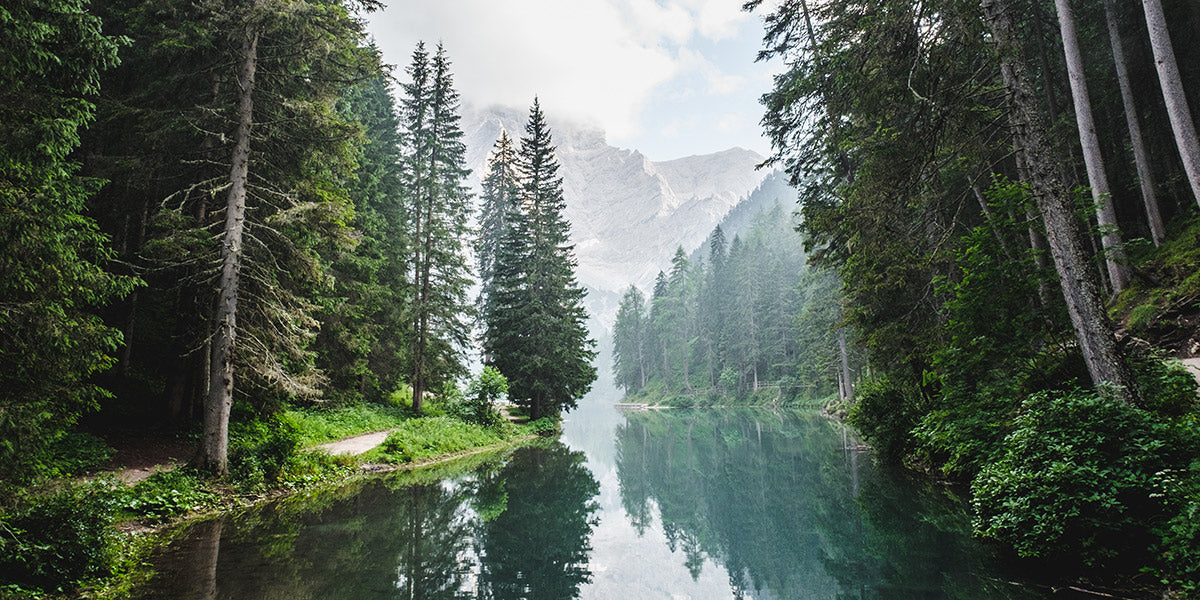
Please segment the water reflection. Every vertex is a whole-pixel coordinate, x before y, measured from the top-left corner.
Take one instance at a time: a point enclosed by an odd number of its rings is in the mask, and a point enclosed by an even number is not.
[[[597,506],[593,499],[599,493],[599,485],[584,464],[584,454],[557,444],[549,447],[523,450],[496,473],[483,476],[479,487],[480,497],[489,504],[489,510],[479,512],[484,516],[479,543],[482,550],[482,567],[479,598],[546,600],[578,598],[581,585],[592,580],[589,566],[590,536],[596,523],[594,516]],[[497,502],[507,505],[496,513]]]
[[[867,599],[954,598],[1038,598],[997,575],[984,577],[992,558],[968,536],[969,522],[959,503],[902,475],[877,470],[854,450],[846,449],[837,425],[814,414],[725,410],[631,413],[615,433],[621,502],[630,521],[642,532],[658,519],[673,553],[677,550],[694,577],[707,558],[724,566],[733,598],[844,598]]]
[[[583,454],[554,443],[517,450],[506,460],[483,464],[471,474],[444,479],[426,475],[423,480],[403,476],[364,481],[347,488],[270,505],[241,514],[200,523],[190,528],[156,560],[156,576],[132,596],[139,599],[264,599],[397,598],[431,600],[578,597],[579,586],[589,580],[588,551],[598,484],[583,464]]]
[[[1022,578],[1001,568],[988,551],[969,537],[964,505],[941,489],[873,465],[868,456],[850,449],[840,426],[813,413],[758,410],[654,411],[624,415],[612,409],[612,395],[584,402],[566,424],[565,443],[549,442],[446,470],[362,480],[340,489],[290,499],[192,526],[156,560],[157,576],[132,596],[150,599],[554,599],[847,599],[865,600],[956,599],[1010,600],[1051,597],[1039,587],[1007,583]]]

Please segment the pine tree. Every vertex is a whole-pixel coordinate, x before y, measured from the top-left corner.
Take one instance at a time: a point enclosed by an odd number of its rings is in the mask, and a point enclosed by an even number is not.
[[[647,377],[647,367],[645,358],[647,317],[646,296],[632,284],[624,294],[620,303],[613,328],[613,372],[617,385],[629,393],[638,391],[645,385]]]
[[[516,153],[506,131],[502,130],[488,161],[488,171],[481,183],[481,214],[479,235],[476,241],[475,250],[481,286],[478,305],[481,314],[486,314],[492,293],[496,259],[501,245],[510,227],[509,216],[519,202],[520,194],[520,183],[516,168]]]
[[[323,303],[321,331],[318,337],[319,365],[329,378],[326,396],[333,401],[379,400],[399,383],[402,373],[403,344],[400,335],[409,309],[404,276],[410,243],[406,235],[398,117],[393,99],[381,75],[361,83],[347,91],[343,110],[365,128],[363,144],[359,152],[357,169],[347,188],[355,207],[353,225],[360,239],[353,250],[338,257],[329,268],[334,283]]]
[[[576,281],[574,252],[569,240],[569,225],[563,216],[565,201],[551,134],[536,98],[520,144],[517,161],[521,184],[521,203],[509,213],[509,227],[494,263],[493,288],[486,319],[484,354],[510,381],[510,398],[529,409],[532,419],[556,415],[573,408],[597,376],[591,361],[595,357],[594,342],[588,338],[585,322],[587,315],[582,305],[585,292]]]
[[[103,324],[93,311],[130,290],[133,281],[103,271],[113,254],[92,218],[85,216],[85,202],[99,187],[99,182],[77,176],[79,166],[68,157],[78,147],[81,128],[93,119],[101,72],[117,63],[117,40],[102,34],[100,20],[89,13],[87,3],[79,0],[15,0],[0,11],[0,137],[0,331],[0,448],[0,496],[8,497],[8,486],[38,475],[43,451],[105,394],[88,379],[113,364],[121,333]]]
[[[469,239],[470,194],[464,183],[470,171],[465,167],[465,152],[459,114],[459,96],[453,85],[449,60],[441,44],[430,61],[422,43],[418,43],[409,72],[412,82],[405,86],[405,123],[408,148],[409,186],[414,252],[412,281],[413,301],[411,348],[411,380],[414,410],[420,412],[424,393],[464,372],[461,358],[470,339],[469,318],[473,310],[466,296],[471,281],[466,264],[464,241]]]

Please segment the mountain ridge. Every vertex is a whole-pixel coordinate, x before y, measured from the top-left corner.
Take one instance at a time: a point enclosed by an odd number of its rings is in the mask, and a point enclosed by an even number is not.
[[[678,246],[690,250],[702,244],[715,225],[764,181],[769,173],[757,168],[765,158],[750,150],[736,147],[713,153],[687,156],[663,161],[653,161],[639,151],[609,145],[604,131],[594,126],[560,118],[548,113],[567,205],[564,213],[572,228],[580,283],[606,297],[619,293],[631,283],[646,288],[660,269],[665,269]],[[464,105],[461,120],[467,147],[467,162],[476,186],[486,171],[486,161],[502,129],[515,141],[522,136],[528,110],[511,107]],[[616,308],[596,307],[606,313]]]

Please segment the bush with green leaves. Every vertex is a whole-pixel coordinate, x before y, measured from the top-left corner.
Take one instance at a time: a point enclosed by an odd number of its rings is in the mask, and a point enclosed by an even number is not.
[[[112,481],[100,481],[89,484],[72,486],[52,494],[31,498],[12,514],[0,515],[0,580],[23,590],[41,590],[47,592],[66,592],[72,590],[82,581],[111,574],[116,565],[119,553],[116,530],[113,526],[117,508],[113,498]]]
[[[49,453],[52,458],[50,474],[59,477],[65,477],[87,473],[101,468],[113,455],[113,448],[96,435],[84,432],[68,432],[51,445]]]
[[[878,457],[887,462],[900,462],[907,453],[911,443],[910,433],[925,413],[929,401],[920,389],[890,377],[882,377],[861,382],[856,392],[856,402],[849,412],[848,420],[874,448]]]
[[[294,424],[286,420],[268,416],[232,422],[230,426],[229,467],[231,478],[241,487],[256,489],[276,482],[299,450],[301,437]]]
[[[497,407],[498,403],[506,399],[509,388],[508,380],[499,370],[488,365],[482,371],[479,376],[471,380],[468,386],[462,406],[465,408],[466,421],[481,425],[490,426],[501,423],[502,417]]]
[[[532,421],[527,425],[528,429],[537,435],[542,436],[550,436],[559,432],[559,422],[553,419],[545,417]]]
[[[1003,456],[982,470],[972,483],[976,533],[1008,543],[1019,556],[1064,563],[1068,566],[1113,567],[1115,557],[1145,556],[1157,539],[1155,528],[1177,513],[1182,499],[1174,482],[1186,475],[1190,459],[1197,451],[1195,435],[1160,419],[1156,415],[1117,400],[1112,394],[1080,389],[1064,393],[1045,392],[1032,395],[1023,403],[1012,433],[1005,438]]]

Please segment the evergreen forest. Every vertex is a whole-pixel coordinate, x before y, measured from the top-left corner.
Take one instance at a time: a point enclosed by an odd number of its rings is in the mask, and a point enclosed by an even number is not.
[[[378,430],[413,416],[429,416],[446,454],[511,436],[494,404],[505,395],[544,433],[596,378],[569,232],[551,134],[535,98],[517,153],[505,135],[492,169],[504,174],[504,201],[486,191],[484,214],[475,216],[453,68],[447,49],[417,44],[404,68],[386,66],[365,33],[365,15],[382,5],[338,0],[251,2],[20,0],[0,8],[4,60],[0,75],[0,389],[0,595],[64,591],[116,569],[114,518],[183,513],[213,499],[202,478],[218,476],[241,492],[305,485],[346,467],[327,456],[301,454],[316,422]],[[114,435],[160,432],[193,449],[179,456],[188,466],[131,492],[95,485],[61,486],[108,460]],[[487,368],[464,392],[469,357],[480,330],[486,331]],[[400,437],[384,446],[405,462],[439,445]],[[472,292],[480,278],[469,255],[474,244],[489,245],[482,306]],[[507,225],[483,240],[473,224],[498,219]],[[449,416],[483,432],[463,442]]]
[[[859,353],[823,339],[827,378],[844,380],[828,410],[847,417],[880,459],[969,487],[975,534],[995,542],[1029,566],[1128,586],[1165,586],[1182,597],[1200,591],[1200,444],[1196,382],[1176,359],[1200,353],[1200,163],[1194,121],[1200,97],[1200,51],[1193,42],[1200,19],[1196,3],[1155,0],[1136,2],[790,0],[773,4],[752,0],[745,7],[764,17],[765,33],[759,58],[784,64],[764,102],[763,125],[775,148],[771,159],[799,190],[797,221],[810,269],[836,274],[835,327]],[[745,384],[748,362],[734,362],[729,383]],[[656,290],[652,311],[669,313]]]
[[[830,590],[854,590],[864,564],[887,589],[904,587],[906,571],[882,556],[896,529],[914,529],[931,540],[918,559],[953,562],[959,543],[920,511],[958,493],[970,514],[961,524],[1017,567],[1111,597],[1200,598],[1200,404],[1196,376],[1180,361],[1200,358],[1200,135],[1200,4],[1194,0],[741,0],[764,29],[758,60],[779,67],[762,102],[761,128],[772,145],[762,185],[695,248],[679,247],[648,290],[630,285],[622,294],[612,331],[612,376],[631,406],[682,408],[770,407],[780,426],[764,427],[756,412],[695,412],[681,432],[663,414],[630,415],[613,440],[619,499],[639,535],[658,519],[673,553],[680,548],[695,582],[708,556],[729,567],[731,591],[800,590],[797,563],[831,576]],[[590,332],[557,146],[540,98],[533,97],[523,131],[500,131],[481,173],[472,173],[450,47],[417,43],[402,66],[387,65],[365,29],[380,0],[6,0],[0,11],[0,535],[0,598],[80,597],[137,568],[151,544],[117,533],[118,522],[161,525],[356,476],[366,461],[411,465],[552,436],[598,378],[599,332]],[[439,508],[421,518],[413,506],[378,510],[404,537],[363,529],[418,572],[424,559],[464,586],[461,502],[474,495],[481,597],[576,597],[593,576],[588,563],[600,482],[583,452],[550,441],[472,479],[470,491],[428,483],[384,496],[418,498]],[[910,498],[833,473],[801,454],[829,450],[835,424],[823,419],[821,440],[788,437],[782,424],[809,421],[778,409],[798,404],[850,425],[862,440],[842,439],[841,452],[864,450],[899,479],[909,470],[940,486],[938,493]],[[131,484],[97,473],[124,435],[181,445],[178,464]],[[814,495],[803,518],[782,519],[800,489],[819,484],[888,499],[906,518],[883,513],[842,521],[857,505]],[[338,457],[315,447],[368,431],[387,434],[364,458]],[[863,541],[863,554],[814,562],[820,543],[838,537]],[[781,557],[773,541],[811,535],[811,546]],[[391,586],[394,568],[355,565]],[[321,547],[321,539],[293,535],[292,547]]]

